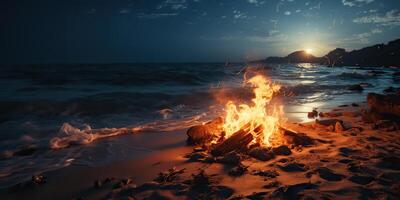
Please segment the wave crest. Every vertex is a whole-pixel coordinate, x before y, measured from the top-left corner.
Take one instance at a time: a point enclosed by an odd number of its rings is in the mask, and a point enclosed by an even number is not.
[[[60,149],[68,147],[74,145],[84,145],[89,144],[97,140],[102,138],[111,137],[119,135],[132,133],[151,132],[167,132],[181,130],[185,129],[196,124],[202,123],[203,117],[208,116],[204,113],[197,115],[193,116],[182,119],[174,120],[162,120],[140,125],[135,126],[131,127],[117,128],[110,128],[92,129],[89,125],[85,124],[82,128],[75,127],[68,123],[63,123],[59,131],[59,136],[52,138],[49,143],[51,149]]]

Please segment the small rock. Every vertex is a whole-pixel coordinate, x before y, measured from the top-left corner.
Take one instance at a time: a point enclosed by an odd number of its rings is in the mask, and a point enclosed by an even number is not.
[[[335,127],[333,125],[329,125],[327,128],[328,131],[330,132],[334,132],[335,131]]]
[[[351,117],[356,117],[360,116],[360,113],[358,112],[342,112],[343,117],[344,116]]]
[[[360,92],[364,90],[364,89],[360,84],[357,84],[349,86],[348,87],[347,89],[352,91],[356,91]]]
[[[363,131],[364,130],[360,127],[352,127],[348,129],[347,132],[348,132],[352,135],[354,136]]]
[[[374,178],[369,176],[365,176],[355,175],[356,176],[352,176],[348,179],[353,182],[361,185],[365,185],[368,184],[374,180]]]
[[[141,192],[151,190],[156,190],[160,188],[160,184],[157,182],[152,181],[150,182],[145,183],[141,185],[140,185],[137,187],[135,189],[136,192]]]
[[[345,147],[341,147],[338,149],[340,153],[342,156],[347,156],[345,157],[349,156],[349,155],[357,152],[358,151],[350,148]]]
[[[272,159],[273,157],[274,159],[274,154],[268,149],[260,147],[256,147],[252,149],[251,149],[249,153],[249,155],[261,161],[267,161]]]
[[[205,163],[212,163],[216,162],[216,158],[214,156],[210,155],[207,156],[203,159],[205,160],[201,160]]]
[[[96,188],[100,188],[103,184],[101,180],[96,180],[94,183],[94,187]]]
[[[189,158],[188,161],[191,162],[197,162],[202,161],[206,158],[204,157],[207,157],[207,153],[203,152],[195,152],[188,155]]]
[[[348,159],[342,159],[337,162],[342,163],[346,164],[351,162],[354,160]]]
[[[267,184],[263,186],[263,188],[268,189],[280,186],[280,183],[277,181],[273,181],[271,182],[270,182]]]
[[[268,198],[269,199],[299,199],[299,193],[305,190],[309,191],[317,189],[318,187],[317,185],[310,183],[300,183],[298,184],[290,185],[286,186],[282,186],[273,191]],[[326,199],[324,198],[316,198],[319,199]],[[309,198],[304,198],[307,199],[311,199]],[[302,196],[304,196],[303,193]]]
[[[281,163],[286,163],[290,161],[290,160],[286,158],[282,158],[277,161]]]
[[[232,196],[235,191],[231,188],[226,186],[213,186],[212,188],[212,192],[210,194],[207,198],[208,199],[227,199],[231,196]]]
[[[363,165],[358,163],[351,162],[347,164],[347,167],[350,172],[356,173],[369,174],[373,174],[373,171],[369,168]]]
[[[230,164],[235,165],[239,164],[241,160],[241,156],[237,153],[233,151],[229,153],[222,157],[222,158],[218,161],[225,164]]]
[[[24,147],[21,149],[15,152],[14,151],[14,155],[19,156],[26,156],[31,155],[39,148],[35,145],[29,145],[25,147]]]
[[[172,199],[163,194],[159,191],[154,191],[145,199],[150,200],[172,200]]]
[[[375,129],[388,129],[392,128],[392,129],[396,130],[396,127],[397,129],[399,125],[396,123],[390,120],[380,120],[376,122],[375,122],[372,128]]]
[[[395,88],[391,86],[387,88],[383,91],[386,93],[395,93],[399,91],[399,88]]]
[[[273,170],[254,170],[252,173],[253,175],[266,177],[270,178],[274,178],[280,175],[279,174],[277,171]]]
[[[335,173],[331,170],[329,168],[323,167],[321,167],[317,169],[318,174],[319,172],[320,177],[326,180],[331,181],[338,181],[342,180],[344,176],[340,174]]]
[[[335,131],[338,133],[343,132],[345,129],[342,124],[342,122],[341,124],[338,120],[335,125]]]
[[[305,171],[309,168],[305,165],[301,163],[293,162],[291,163],[289,163],[285,165],[278,165],[279,168],[284,171],[288,172]]]
[[[400,172],[385,172],[381,173],[378,177],[379,179],[383,179],[391,182],[399,182],[400,180]]]
[[[201,152],[206,150],[202,147],[194,147],[193,150],[195,152]]]
[[[374,87],[374,85],[370,83],[363,82],[359,84],[361,87],[365,88]]]
[[[2,153],[1,151],[0,158],[1,159],[8,159],[12,157],[13,157],[14,153],[11,151],[3,151]]]
[[[391,155],[384,155],[382,159],[379,161],[377,165],[380,167],[388,169],[399,170],[400,170],[400,157],[398,157]]]
[[[258,200],[267,199],[266,196],[268,193],[269,192],[254,192],[250,195],[246,196],[247,199],[254,200]]]
[[[313,110],[312,112],[308,112],[308,118],[314,118],[318,116],[318,111],[314,109]]]
[[[273,153],[276,155],[286,155],[286,156],[291,154],[292,153],[290,149],[285,145],[281,145],[281,146],[276,147],[272,149]]]
[[[239,166],[236,166],[229,171],[228,174],[228,175],[233,176],[242,176],[247,170],[248,166],[245,166],[241,164],[237,165]]]
[[[31,178],[32,183],[37,184],[42,184],[46,183],[46,177],[42,175],[36,175],[32,176],[32,180]]]
[[[379,138],[374,136],[370,136],[366,138],[368,141],[378,141],[382,139]]]
[[[113,181],[116,179],[113,177],[107,177],[104,181],[104,183],[108,183]]]
[[[179,177],[179,175],[183,174],[186,169],[185,168],[178,170],[174,167],[172,169],[171,167],[168,171],[164,172],[160,172],[159,175],[153,180],[159,183],[166,183],[171,182],[175,180]]]
[[[367,73],[371,76],[375,76],[383,74],[387,73],[386,72],[377,70],[372,70]]]
[[[133,181],[131,178],[125,178],[127,179],[123,179],[121,182],[125,185],[128,185],[134,182]]]
[[[352,103],[352,106],[354,107],[358,107],[360,106],[356,103]]]

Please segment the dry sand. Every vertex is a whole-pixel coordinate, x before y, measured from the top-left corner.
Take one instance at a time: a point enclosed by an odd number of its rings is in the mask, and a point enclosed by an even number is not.
[[[173,138],[181,145],[152,153],[136,160],[124,161],[98,167],[73,166],[43,174],[48,178],[46,183],[25,188],[16,188],[2,192],[2,199],[101,199],[190,199],[194,198],[217,199],[305,199],[310,196],[314,199],[398,199],[400,195],[400,131],[391,131],[384,127],[374,129],[373,124],[364,123],[359,114],[362,107],[354,107],[348,106],[335,109],[339,116],[333,118],[343,120],[346,130],[341,131],[323,126],[314,127],[314,122],[300,124],[288,123],[287,127],[306,134],[317,140],[316,144],[308,147],[297,147],[291,148],[291,155],[280,155],[268,161],[261,161],[248,157],[243,158],[241,162],[246,169],[242,175],[232,176],[232,170],[240,170],[239,166],[215,162],[211,163],[201,162],[189,162],[185,155],[192,153],[194,147],[185,145],[185,129],[178,133],[182,136]],[[176,168],[154,182],[159,172],[164,172],[173,167]]]

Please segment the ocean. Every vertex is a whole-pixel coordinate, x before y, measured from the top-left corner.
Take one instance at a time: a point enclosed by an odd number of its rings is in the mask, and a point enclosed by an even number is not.
[[[329,110],[340,105],[366,101],[367,92],[376,92],[381,93],[390,86],[400,87],[400,79],[392,74],[400,71],[395,68],[369,67],[356,66],[330,67],[313,64],[282,64],[284,65],[207,63],[183,64],[142,64],[40,65],[4,66],[0,68],[0,150],[2,154],[0,161],[0,187],[9,186],[29,178],[35,174],[72,165],[95,166],[125,159],[133,159],[149,153],[182,144],[173,142],[175,138],[182,138],[187,127],[212,119],[223,114],[224,104],[229,100],[245,102],[251,98],[251,90],[243,86],[243,79],[254,74],[264,74],[273,81],[283,86],[280,100],[285,108],[286,117],[293,122],[303,122],[311,120],[307,118],[307,113],[315,108],[321,111]],[[51,142],[54,138],[61,137],[84,129],[115,128],[122,127],[142,127],[144,131],[131,135],[125,135],[107,138],[84,145],[77,145],[62,149],[51,149]],[[359,84],[365,89],[362,91],[349,90],[349,86]],[[30,152],[21,152],[20,149],[35,149]]]

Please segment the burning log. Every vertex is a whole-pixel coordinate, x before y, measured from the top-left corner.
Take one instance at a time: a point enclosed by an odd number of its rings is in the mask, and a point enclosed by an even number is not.
[[[234,134],[224,141],[216,146],[212,151],[212,155],[218,156],[223,155],[230,152],[234,150],[241,149],[245,148],[254,138],[252,133],[248,130],[246,128],[248,125],[243,128],[234,133]],[[256,135],[261,133],[263,129],[261,128],[263,127],[259,126],[254,129],[254,131]]]

